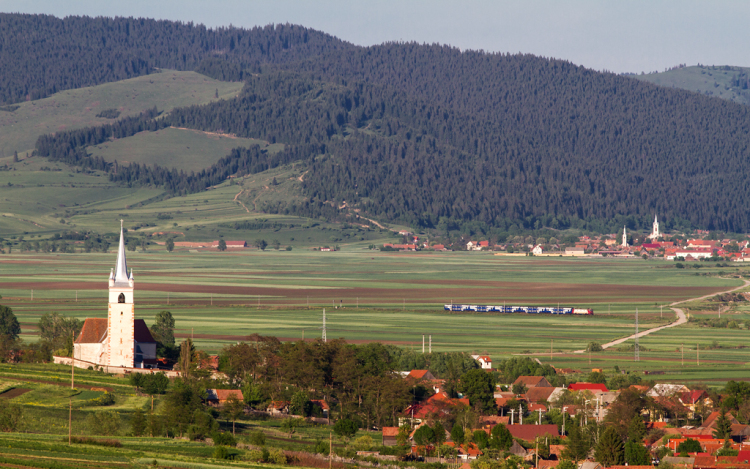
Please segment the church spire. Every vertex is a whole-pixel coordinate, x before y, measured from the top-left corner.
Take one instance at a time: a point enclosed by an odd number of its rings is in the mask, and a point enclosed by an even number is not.
[[[125,251],[125,246],[123,225],[123,220],[121,220],[121,227],[118,253],[113,280],[115,284],[124,285],[129,285],[132,275],[128,275],[127,265]]]

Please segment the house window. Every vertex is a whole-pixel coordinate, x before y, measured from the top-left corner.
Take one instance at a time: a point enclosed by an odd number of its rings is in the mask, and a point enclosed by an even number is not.
[[[122,292],[118,297],[118,303],[125,303],[125,296]]]

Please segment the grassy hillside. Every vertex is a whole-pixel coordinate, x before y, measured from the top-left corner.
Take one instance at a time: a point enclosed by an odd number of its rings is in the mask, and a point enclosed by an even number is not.
[[[173,167],[186,171],[198,171],[214,164],[221,158],[227,155],[233,148],[260,145],[271,152],[284,147],[277,144],[270,147],[267,142],[257,139],[237,138],[232,136],[187,129],[167,128],[154,132],[142,132],[128,138],[118,139],[86,148],[92,156],[99,156],[108,162],[116,161],[120,164],[138,163],[143,164],[156,164],[167,167]]]
[[[20,103],[4,109],[18,108],[11,112],[0,110],[0,157],[12,155],[15,150],[20,154],[32,150],[37,137],[42,134],[102,124],[113,120],[103,117],[96,117],[102,110],[115,109],[120,111],[119,117],[135,115],[146,109],[156,106],[161,111],[168,111],[176,107],[207,103],[215,100],[217,89],[220,100],[234,97],[242,87],[242,82],[222,82],[191,71],[186,72],[166,70],[159,73],[91,87],[62,91],[44,99]]]
[[[700,65],[674,69],[665,72],[630,76],[634,78],[661,86],[688,90],[742,104],[750,104],[750,90],[747,85],[750,68],[729,66],[706,66]]]

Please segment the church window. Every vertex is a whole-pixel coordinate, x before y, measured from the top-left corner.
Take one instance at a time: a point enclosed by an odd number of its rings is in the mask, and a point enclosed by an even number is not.
[[[125,303],[125,296],[122,292],[118,297],[118,303]]]

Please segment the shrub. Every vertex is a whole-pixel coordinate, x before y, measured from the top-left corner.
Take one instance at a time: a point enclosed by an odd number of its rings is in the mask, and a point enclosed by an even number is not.
[[[215,445],[234,447],[237,445],[237,441],[234,436],[230,433],[226,432],[214,432],[211,436]]]
[[[20,405],[11,403],[6,399],[0,399],[0,431],[7,432],[11,432],[19,430],[23,416],[23,411]]]
[[[356,433],[358,429],[357,423],[350,419],[340,419],[334,426],[334,432],[337,436],[345,438],[349,438],[353,437]]]
[[[116,398],[114,394],[110,392],[106,392],[101,396],[88,400],[88,405],[95,406],[107,406],[112,405],[116,403]]]
[[[222,446],[216,446],[213,452],[212,458],[217,459],[229,459],[230,455],[228,450],[226,447]]]
[[[273,449],[268,452],[269,453],[268,458],[268,462],[276,464],[283,465],[287,464],[287,457],[281,449]]]
[[[317,440],[314,449],[314,453],[319,454],[328,455],[329,453],[330,445],[329,447],[329,442],[321,440]]]
[[[262,431],[258,430],[258,431],[251,432],[247,438],[247,441],[251,444],[257,446],[265,446],[266,442],[266,436]]]
[[[245,459],[252,461],[263,461],[264,459],[263,451],[259,450],[250,450],[247,454],[247,458]]]
[[[373,444],[373,438],[368,435],[363,435],[355,440],[353,444],[355,448],[359,451],[368,451],[372,448]]]

